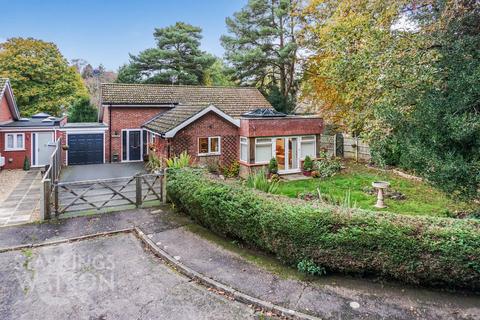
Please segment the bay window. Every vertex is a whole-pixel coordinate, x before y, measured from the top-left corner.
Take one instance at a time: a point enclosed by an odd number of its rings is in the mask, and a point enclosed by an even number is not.
[[[218,155],[221,153],[220,150],[220,137],[205,137],[203,138],[199,138],[198,147],[198,154],[201,155]]]

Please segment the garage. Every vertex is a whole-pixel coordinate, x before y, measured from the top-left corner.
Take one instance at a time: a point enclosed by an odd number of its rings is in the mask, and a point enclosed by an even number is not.
[[[71,126],[76,125],[76,128],[70,128],[66,130],[66,139],[68,147],[67,154],[67,165],[76,165],[99,164],[104,163],[104,131],[101,132],[98,124],[89,128],[82,126],[82,128],[78,128],[79,124],[68,124],[65,126]]]

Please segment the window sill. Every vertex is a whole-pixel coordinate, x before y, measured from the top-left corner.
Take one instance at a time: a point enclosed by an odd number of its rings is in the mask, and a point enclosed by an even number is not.
[[[222,154],[220,153],[201,153],[197,154],[197,156],[201,157],[214,156],[218,156]]]
[[[18,148],[16,149],[4,149],[5,152],[18,151],[26,151],[26,149],[24,148]]]

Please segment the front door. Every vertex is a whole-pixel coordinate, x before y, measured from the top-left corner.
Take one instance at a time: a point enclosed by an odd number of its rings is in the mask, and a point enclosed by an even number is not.
[[[122,157],[123,161],[138,161],[142,160],[142,147],[141,134],[141,130],[128,130],[124,131],[123,130],[122,145],[123,153]]]
[[[39,132],[33,133],[32,144],[32,166],[42,166],[46,165],[50,163],[50,157],[53,152],[55,148],[53,136],[53,132]]]
[[[298,138],[295,137],[291,138],[275,138],[275,154],[278,165],[279,173],[299,172],[298,144]]]

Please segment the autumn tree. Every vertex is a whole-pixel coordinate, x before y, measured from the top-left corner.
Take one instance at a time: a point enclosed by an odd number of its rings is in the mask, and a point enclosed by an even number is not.
[[[119,69],[117,82],[138,83],[148,83],[169,84],[173,82],[180,84],[203,84],[206,71],[215,61],[214,57],[200,49],[200,42],[202,29],[183,22],[177,22],[176,24],[168,27],[155,29],[154,35],[157,45],[155,48],[146,49],[137,55],[130,55],[130,62]]]
[[[234,79],[243,85],[251,85],[256,86],[262,90],[277,109],[289,113],[293,108],[298,85],[297,36],[299,22],[297,14],[300,1],[294,0],[249,0],[246,6],[232,16],[226,19],[228,34],[221,37],[222,44],[225,49],[226,60],[231,64]]]
[[[73,66],[69,66],[66,60],[62,55],[55,44],[31,38],[12,38],[0,44],[0,77],[5,77],[10,79],[14,90],[18,105],[23,116],[28,116],[40,112],[45,112],[59,117],[64,110],[62,106],[67,107],[79,97],[88,95],[87,91],[79,74]]]

